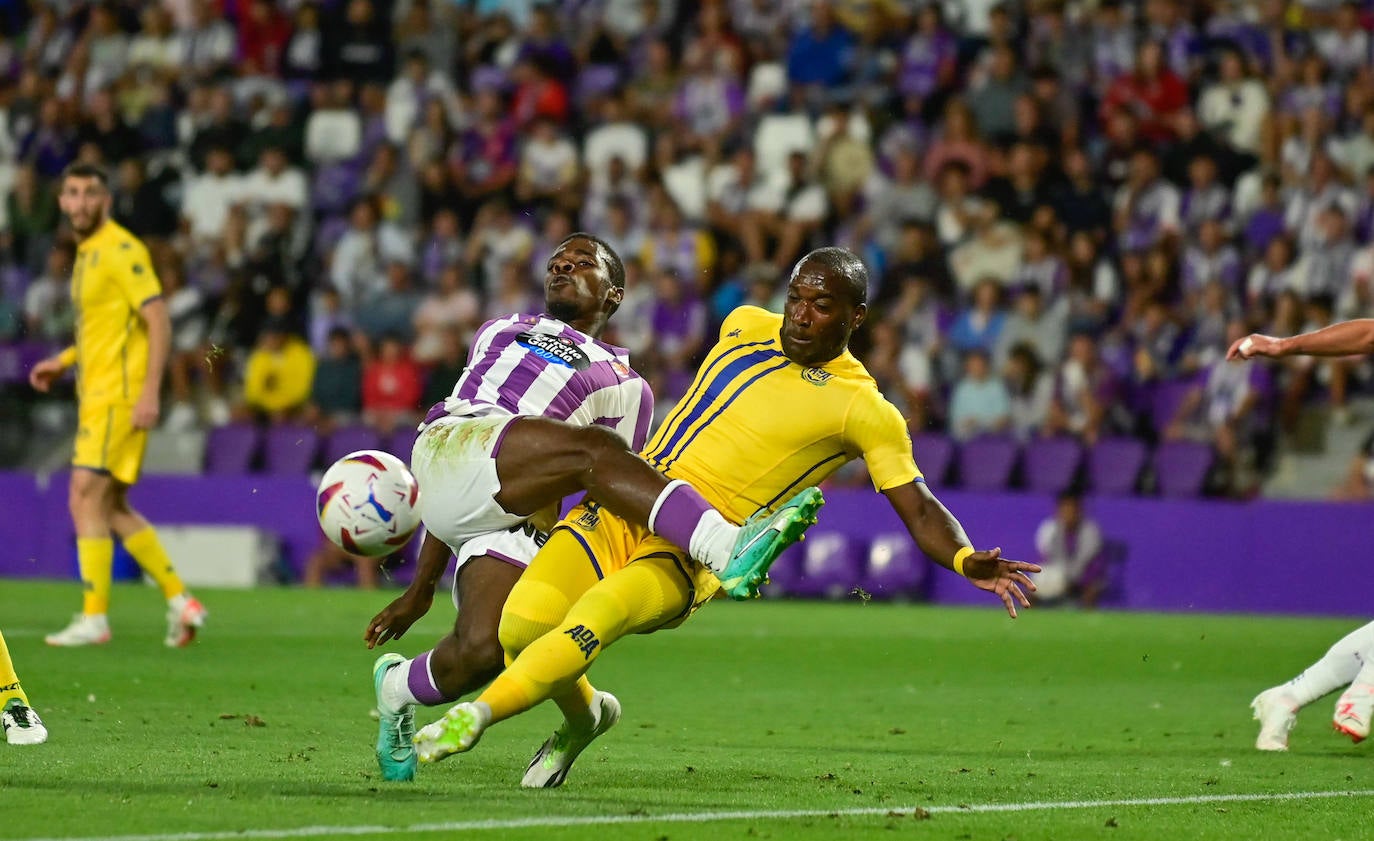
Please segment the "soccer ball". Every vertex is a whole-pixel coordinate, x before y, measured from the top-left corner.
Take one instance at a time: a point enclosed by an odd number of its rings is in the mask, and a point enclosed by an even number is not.
[[[419,488],[416,480],[403,462],[392,454],[376,450],[361,450],[347,455],[335,462],[324,474],[317,495],[317,517],[326,536],[346,552],[376,558],[384,557],[402,548],[409,540],[421,522],[418,506]]]

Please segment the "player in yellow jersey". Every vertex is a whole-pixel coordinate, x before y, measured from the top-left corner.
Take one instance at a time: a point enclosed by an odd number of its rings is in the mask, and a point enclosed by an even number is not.
[[[78,646],[109,642],[110,636],[107,614],[111,585],[114,536],[158,585],[168,602],[167,646],[178,647],[188,644],[205,621],[207,611],[184,587],[150,523],[129,504],[127,493],[139,476],[148,430],[158,423],[161,385],[170,347],[170,320],[147,249],[135,236],[109,218],[111,198],[105,173],[96,167],[77,163],[63,173],[58,201],[79,242],[72,275],[72,300],[77,314],[75,345],[37,364],[29,374],[32,387],[44,392],[71,367],[77,367],[78,425],[70,478],[69,504],[75,528],[80,571],[84,589],[83,609],[66,628],[45,638],[51,646]]]
[[[1026,575],[1040,567],[1000,558],[1000,549],[975,551],[959,523],[930,492],[914,462],[906,422],[847,347],[851,333],[866,317],[867,270],[855,255],[841,248],[823,248],[806,255],[793,269],[783,316],[746,306],[731,314],[686,396],[670,414],[644,452],[649,461],[675,481],[689,481],[709,503],[736,520],[778,504],[799,488],[820,482],[849,460],[864,457],[876,489],[884,494],[926,555],[1000,597],[1012,618],[1035,586]],[[584,676],[601,652],[623,636],[677,626],[710,598],[719,586],[715,578],[676,546],[590,502],[573,510],[557,527],[511,593],[502,615],[500,637],[511,663],[474,702],[458,704],[414,738],[422,762],[469,749],[488,726],[553,698],[567,719],[536,754],[521,784],[530,787],[559,786],[577,754],[618,720],[620,708],[614,696],[594,690]]]
[[[27,745],[40,744],[46,741],[48,733],[37,713],[30,706],[13,665],[2,633],[0,633],[0,729],[4,732],[6,743],[14,745]]]

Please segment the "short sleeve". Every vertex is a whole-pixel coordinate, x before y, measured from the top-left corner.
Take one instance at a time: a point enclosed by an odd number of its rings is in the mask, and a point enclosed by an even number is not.
[[[874,388],[862,390],[852,403],[845,422],[844,435],[846,443],[862,454],[876,490],[885,491],[922,478],[912,453],[912,444],[905,420],[897,409]]]
[[[134,310],[139,310],[146,303],[161,296],[162,292],[161,284],[154,271],[148,250],[140,243],[136,242],[120,243],[115,250],[118,259],[109,267],[125,299]]]

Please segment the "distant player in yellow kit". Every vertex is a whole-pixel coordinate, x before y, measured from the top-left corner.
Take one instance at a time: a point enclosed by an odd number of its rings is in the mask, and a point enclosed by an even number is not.
[[[37,713],[29,706],[29,701],[23,690],[12,662],[2,633],[0,633],[0,730],[3,730],[6,742],[13,745],[29,745],[40,744],[46,741],[48,733]]]
[[[807,255],[793,269],[783,316],[746,306],[730,314],[693,384],[643,453],[668,478],[691,483],[711,505],[737,521],[780,503],[799,488],[819,483],[852,458],[864,458],[876,489],[883,493],[926,555],[1000,597],[1012,618],[1034,585],[1025,574],[1040,567],[1000,558],[1000,549],[975,551],[959,523],[929,490],[915,464],[905,421],[847,347],[850,336],[866,317],[867,270],[855,254],[840,248],[821,248]],[[576,507],[557,527],[515,587],[503,611],[499,634],[511,663],[475,701],[457,705],[415,737],[420,760],[431,762],[472,747],[487,727],[553,698],[567,719],[535,755],[521,784],[529,788],[561,785],[576,755],[620,717],[619,701],[589,685],[584,675],[605,648],[626,635],[676,627],[711,597],[719,585],[711,573],[671,543],[591,503]]]
[[[171,332],[168,311],[146,247],[127,230],[108,218],[111,198],[105,173],[91,165],[75,164],[63,173],[58,201],[79,242],[72,275],[72,300],[77,314],[75,345],[37,364],[29,374],[32,386],[43,393],[71,367],[77,367],[78,424],[68,499],[76,534],[79,566],[84,589],[83,609],[64,630],[45,637],[50,646],[76,646],[105,643],[111,638],[107,615],[111,586],[114,536],[157,584],[168,602],[167,646],[178,647],[189,644],[206,619],[206,610],[184,587],[150,523],[128,504],[127,491],[138,479],[149,429],[157,424],[160,408],[160,386],[169,353]]]

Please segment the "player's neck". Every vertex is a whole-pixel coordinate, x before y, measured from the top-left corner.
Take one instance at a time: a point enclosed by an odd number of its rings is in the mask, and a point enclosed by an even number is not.
[[[77,244],[82,245],[92,238],[105,226],[108,221],[108,216],[101,219],[91,227],[85,235],[77,234]]]
[[[607,323],[607,317],[600,312],[592,316],[566,321],[569,326],[593,338],[599,339],[604,331]]]

